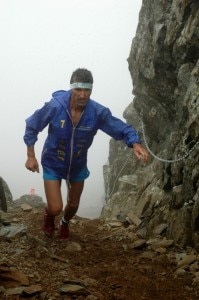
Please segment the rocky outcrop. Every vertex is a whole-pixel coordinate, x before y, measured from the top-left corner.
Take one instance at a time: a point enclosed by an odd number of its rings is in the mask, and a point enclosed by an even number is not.
[[[12,193],[11,192],[5,180],[1,177],[0,178],[0,210],[5,211],[3,212],[7,212],[7,203],[9,203],[13,201]]]
[[[136,35],[133,40],[128,62],[133,84],[133,100],[125,110],[124,115],[126,121],[138,129],[143,142],[151,154],[150,162],[146,167],[134,159],[132,152],[121,142],[110,141],[109,164],[104,167],[105,188],[107,201],[103,208],[101,216],[105,218],[117,218],[122,215],[129,219],[129,214],[133,213],[137,222],[137,232],[143,237],[157,235],[156,228],[165,228],[157,233],[174,240],[176,245],[183,247],[191,245],[199,249],[199,43],[199,2],[192,0],[185,1],[181,0],[166,1],[162,0],[143,0]]]

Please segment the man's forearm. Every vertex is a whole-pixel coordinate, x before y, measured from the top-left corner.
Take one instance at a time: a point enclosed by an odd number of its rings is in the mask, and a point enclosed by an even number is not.
[[[34,145],[30,145],[32,146],[27,146],[27,154],[28,158],[35,158],[35,154]]]

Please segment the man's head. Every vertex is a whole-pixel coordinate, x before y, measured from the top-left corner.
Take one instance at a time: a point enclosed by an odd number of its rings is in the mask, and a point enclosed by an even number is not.
[[[92,90],[93,82],[93,78],[92,73],[88,70],[84,68],[79,68],[73,72],[70,81],[70,85],[71,89],[79,89],[77,88],[83,89],[87,89]]]
[[[72,91],[71,100],[71,104],[73,108],[77,108],[81,110],[85,107],[88,101],[92,91],[93,83],[93,77],[91,72],[86,69],[82,68],[79,68],[73,72],[70,81],[70,87]]]

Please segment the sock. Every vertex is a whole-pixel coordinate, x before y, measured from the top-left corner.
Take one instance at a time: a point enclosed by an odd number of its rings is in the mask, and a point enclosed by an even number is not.
[[[69,223],[69,221],[66,221],[64,217],[64,215],[61,220],[61,223],[64,225],[68,225]]]

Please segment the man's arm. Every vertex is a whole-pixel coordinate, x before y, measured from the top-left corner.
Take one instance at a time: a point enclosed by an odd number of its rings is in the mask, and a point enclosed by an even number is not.
[[[44,106],[40,109],[36,110],[31,116],[26,119],[26,125],[24,137],[24,141],[27,146],[27,159],[25,165],[25,167],[29,170],[33,172],[39,172],[39,165],[37,160],[35,156],[34,144],[35,144],[38,138],[38,134],[49,124],[49,120],[50,120],[52,116],[54,116],[56,112],[56,108],[52,100],[44,104]]]
[[[123,140],[126,144],[128,147],[133,148],[134,154],[138,160],[143,160],[145,164],[148,161],[149,157],[148,151],[141,145],[141,141],[135,129],[130,125],[125,123],[121,120],[113,116],[112,115],[109,109],[105,109],[104,112],[103,121],[100,128],[102,130],[108,134],[112,137],[117,140]]]

